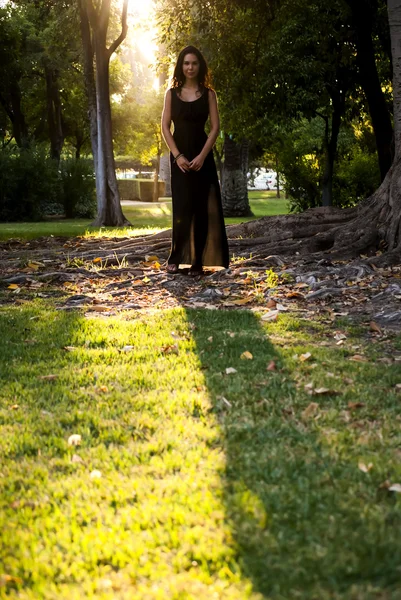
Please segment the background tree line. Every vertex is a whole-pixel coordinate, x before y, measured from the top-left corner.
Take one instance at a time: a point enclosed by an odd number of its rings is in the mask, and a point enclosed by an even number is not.
[[[190,4],[183,0],[162,0],[159,4],[159,24],[162,42],[174,55],[189,39],[200,46],[208,58],[219,99],[224,132],[225,176],[223,180],[223,198],[226,215],[247,214],[249,207],[244,179],[248,170],[248,159],[254,165],[264,166],[266,154],[274,156],[284,177],[293,209],[298,210],[321,205],[351,206],[374,191],[389,169],[392,161],[392,74],[391,49],[386,1],[382,0],[335,0],[329,3],[305,0],[268,0],[217,0],[212,3],[202,0],[195,0]]]
[[[94,217],[96,213],[95,181],[87,91],[85,87],[85,56],[81,33],[82,20],[76,0],[19,0],[0,8],[0,219],[5,220],[39,219],[45,214],[64,213],[68,217]],[[131,156],[132,162],[152,165],[161,153],[161,142],[155,123],[159,121],[162,105],[162,96],[151,89],[147,60],[136,47],[125,44],[111,57],[108,94],[111,100],[113,120],[113,142],[117,155]],[[107,44],[118,35],[122,9],[109,2],[110,13],[107,31]]]

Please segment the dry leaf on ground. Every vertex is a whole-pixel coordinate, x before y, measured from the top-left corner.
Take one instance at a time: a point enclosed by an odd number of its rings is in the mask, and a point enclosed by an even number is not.
[[[380,334],[381,336],[383,332],[381,328],[375,321],[371,321],[369,327],[372,332],[375,332]]]
[[[73,434],[69,436],[68,441],[68,445],[71,446],[77,446],[81,444],[81,441],[82,439],[80,434]]]
[[[84,463],[83,459],[78,455],[77,454],[73,454],[71,461],[72,463],[76,463],[81,464],[79,463]]]
[[[267,366],[266,370],[269,371],[275,371],[276,369],[276,364],[274,360],[271,360]]]
[[[393,484],[388,488],[389,491],[393,491],[396,492],[401,493],[401,484],[397,483]]]
[[[308,419],[314,416],[318,413],[319,409],[319,405],[315,402],[311,402],[308,406],[302,413],[301,415],[303,419]]]
[[[253,355],[248,351],[244,351],[240,356],[241,359],[246,360],[251,360],[253,359]]]
[[[366,405],[362,402],[355,401],[357,402],[355,402],[349,401],[347,407],[352,410],[355,409],[364,407]]]
[[[304,362],[308,360],[312,357],[312,354],[309,352],[302,354],[299,356],[299,360],[302,362]]]
[[[229,367],[225,369],[225,373],[228,374],[232,374],[237,373],[237,370],[236,369],[232,367]]]
[[[56,374],[50,374],[48,375],[38,376],[38,379],[49,381],[57,379],[60,376]]]
[[[362,472],[367,473],[373,468],[373,464],[371,463],[370,462],[367,466],[365,463],[361,462],[359,462],[358,465],[358,467]]]

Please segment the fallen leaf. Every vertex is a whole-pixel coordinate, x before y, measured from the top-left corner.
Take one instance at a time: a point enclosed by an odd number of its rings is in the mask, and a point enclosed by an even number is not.
[[[371,463],[370,462],[367,466],[365,463],[361,462],[359,462],[358,465],[358,467],[362,472],[367,473],[373,468],[373,464]],[[401,489],[401,486],[400,487]]]
[[[71,457],[71,462],[74,463],[84,463],[83,459],[78,455],[77,454],[73,454],[72,459]]]
[[[57,379],[60,376],[56,374],[50,374],[48,375],[38,376],[38,379],[45,380],[49,381]]]
[[[251,360],[253,359],[253,355],[248,351],[244,351],[240,356],[241,359],[246,360]]]
[[[361,362],[367,362],[367,358],[365,356],[358,354],[356,354],[349,358],[350,361]]]
[[[267,308],[271,309],[275,309],[277,304],[275,300],[271,299],[269,299],[266,305]]]
[[[104,385],[99,387],[96,390],[96,391],[104,393],[107,393],[109,391],[107,386]]]
[[[146,255],[145,258],[146,261],[150,262],[159,261],[159,259],[157,255]]]
[[[81,444],[81,435],[77,434],[73,434],[69,436],[68,441],[68,445],[71,446],[77,446]]]
[[[98,263],[102,261],[102,257],[97,257],[93,259],[93,263]]]
[[[102,476],[101,472],[98,470],[93,470],[90,474],[90,478],[93,479],[100,479]]]
[[[304,362],[308,360],[312,357],[312,354],[309,352],[302,354],[299,356],[299,360],[302,362]]]
[[[98,304],[94,304],[94,305],[90,307],[89,306],[90,310],[97,312],[105,312],[110,310],[110,307],[105,305]]]
[[[19,405],[18,404],[14,404],[10,406],[10,410],[17,410],[19,409]]]
[[[273,310],[261,316],[261,320],[264,321],[273,321],[277,320],[277,319],[279,312],[278,310]]]
[[[338,341],[342,341],[348,338],[347,337],[345,334],[344,334],[340,332],[336,332],[333,337],[334,337],[334,339]]]
[[[393,491],[396,492],[401,493],[401,484],[397,483],[393,484],[388,488],[389,491]]]
[[[237,370],[235,368],[229,367],[225,369],[225,373],[228,374],[232,374],[237,373]]]
[[[69,351],[70,352],[76,349],[76,347],[72,346],[65,346],[62,348],[66,351]]]
[[[19,288],[20,287],[16,284],[10,284],[7,289],[15,290]]]
[[[311,402],[308,406],[301,414],[302,418],[304,419],[308,419],[312,417],[318,413],[319,409],[319,405],[315,402]]]
[[[252,297],[246,297],[248,298],[244,298],[235,300],[232,301],[232,304],[237,305],[244,305],[249,303],[253,301],[255,299]]]
[[[177,354],[179,353],[178,344],[173,344],[175,345],[168,345],[164,347],[161,348],[162,353],[167,354]]]
[[[209,342],[213,342],[213,336],[210,336],[207,338]]]
[[[221,396],[220,399],[229,409],[230,407],[231,409],[232,405],[225,397]]]
[[[401,383],[397,383],[396,385],[395,383],[395,389],[400,390],[401,390]]]
[[[318,388],[317,387],[314,391],[314,394],[319,395],[336,395],[339,393],[336,391],[328,388],[322,387]]]
[[[276,369],[276,364],[274,360],[270,361],[266,369],[268,371],[275,371]]]
[[[372,332],[375,332],[380,334],[381,336],[382,334],[382,330],[378,324],[374,321],[371,321],[369,327]]]
[[[352,410],[355,409],[364,407],[366,405],[362,402],[355,402],[349,401],[347,407]]]
[[[121,351],[124,352],[129,352],[133,350],[134,348],[134,346],[132,345],[125,345],[122,349]]]
[[[27,267],[31,269],[36,271],[37,270],[39,269],[39,265],[34,263],[28,263]]]

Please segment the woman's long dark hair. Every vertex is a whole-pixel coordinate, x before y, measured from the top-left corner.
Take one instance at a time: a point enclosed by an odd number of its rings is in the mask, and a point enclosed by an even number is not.
[[[195,47],[190,45],[184,48],[180,53],[177,60],[172,80],[171,88],[181,88],[185,82],[185,77],[183,71],[183,64],[185,56],[189,54],[194,54],[197,58],[199,62],[198,84],[200,90],[211,86],[207,64],[201,52]]]

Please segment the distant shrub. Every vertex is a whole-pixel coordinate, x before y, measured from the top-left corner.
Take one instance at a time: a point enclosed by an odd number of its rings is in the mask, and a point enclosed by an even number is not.
[[[0,221],[30,221],[41,220],[49,215],[64,214],[71,218],[77,217],[92,218],[96,212],[96,198],[94,173],[90,161],[85,160],[65,159],[61,160],[59,164],[48,157],[46,149],[38,147],[29,150],[11,149],[5,149],[0,152]]]
[[[378,162],[376,154],[369,154],[357,149],[349,159],[342,159],[339,163],[336,175],[333,184],[333,196],[336,201],[336,205],[343,207],[353,206],[363,199],[370,196],[379,187],[381,179]]]
[[[47,157],[45,151],[39,148],[31,150],[3,150],[0,154],[0,218],[4,221],[29,220],[40,220],[44,217],[46,204],[54,205],[59,203],[60,182],[57,166],[54,161]]]
[[[62,201],[64,208],[65,216],[68,218],[80,217],[81,218],[93,218],[96,213],[96,187],[92,161],[85,159],[68,159],[60,161],[60,174]]]

